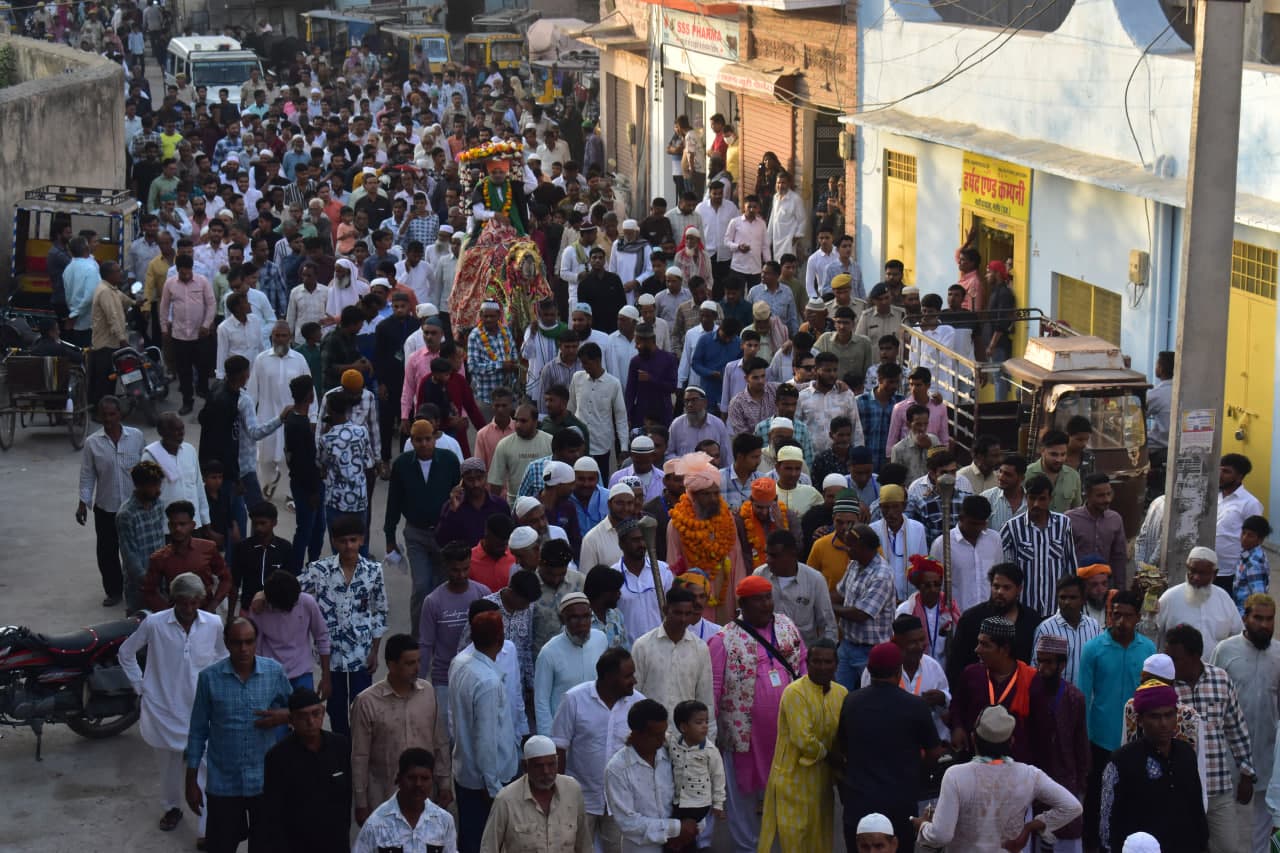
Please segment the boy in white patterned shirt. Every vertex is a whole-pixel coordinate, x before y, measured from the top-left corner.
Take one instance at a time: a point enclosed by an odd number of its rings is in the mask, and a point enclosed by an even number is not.
[[[676,705],[672,716],[679,735],[669,733],[667,747],[672,766],[674,789],[673,818],[688,819],[700,822],[712,811],[718,819],[725,819],[726,782],[722,757],[714,745],[707,742],[709,727],[709,711],[704,703],[690,699]],[[697,839],[690,847],[697,847]]]

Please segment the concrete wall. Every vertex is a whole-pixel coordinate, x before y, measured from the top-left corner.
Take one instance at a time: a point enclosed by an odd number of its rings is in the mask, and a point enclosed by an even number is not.
[[[48,184],[112,188],[125,187],[124,116],[124,85],[122,68],[107,60],[69,47],[0,35],[0,44],[14,48],[19,83],[0,90],[0,194],[0,258],[5,259],[0,272],[0,290],[7,292],[12,241],[12,208],[26,190]]]

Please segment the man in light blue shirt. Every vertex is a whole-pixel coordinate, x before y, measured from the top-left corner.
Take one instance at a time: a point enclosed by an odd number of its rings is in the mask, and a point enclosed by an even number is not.
[[[449,702],[454,738],[453,767],[459,822],[459,850],[463,853],[478,853],[484,828],[488,818],[492,800],[518,773],[517,736],[501,670],[496,661],[504,645],[504,633],[501,613],[495,610],[477,611],[471,610],[470,625],[475,654],[456,657],[449,667]]]
[[[202,814],[202,796],[197,775],[202,759],[207,763],[206,799],[209,812],[205,836],[210,850],[235,849],[247,815],[251,847],[261,842],[265,753],[276,742],[275,727],[289,722],[287,705],[292,689],[282,666],[275,660],[256,656],[257,629],[249,619],[235,618],[223,632],[229,656],[199,672],[185,751],[187,804],[196,815]]]
[[[64,336],[69,342],[79,346],[89,346],[91,332],[93,295],[101,278],[98,263],[92,256],[89,240],[80,235],[69,240],[68,249],[72,259],[62,274],[66,302],[73,325],[73,332]]]
[[[554,718],[564,694],[571,688],[594,679],[596,675],[596,662],[610,644],[603,631],[591,629],[592,613],[589,600],[583,593],[570,593],[561,600],[558,610],[564,629],[542,647],[535,664],[534,693],[535,715],[538,734],[550,736]]]

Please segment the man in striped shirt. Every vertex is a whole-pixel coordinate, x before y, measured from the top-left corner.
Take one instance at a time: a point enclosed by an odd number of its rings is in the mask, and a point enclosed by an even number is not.
[[[1062,677],[1073,684],[1077,683],[1081,655],[1084,645],[1100,633],[1102,628],[1094,618],[1084,613],[1085,581],[1076,574],[1059,579],[1056,586],[1058,609],[1037,627],[1035,637],[1037,647],[1042,636],[1053,636],[1065,638],[1068,646],[1067,658]]]
[[[1052,609],[1057,579],[1074,574],[1077,564],[1073,537],[1066,515],[1049,510],[1054,486],[1045,475],[1035,475],[1025,485],[1027,512],[1012,519],[1003,526],[1001,534],[1006,559],[1019,565],[1025,576],[1021,602],[1042,614]]]

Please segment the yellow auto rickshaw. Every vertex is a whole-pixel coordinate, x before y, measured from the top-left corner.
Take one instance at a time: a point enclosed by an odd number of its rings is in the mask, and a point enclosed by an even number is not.
[[[453,60],[449,33],[440,27],[421,25],[383,26],[384,48],[392,56],[393,66],[397,74],[403,75],[416,64],[415,50],[421,45],[423,56],[431,73],[439,73]]]

